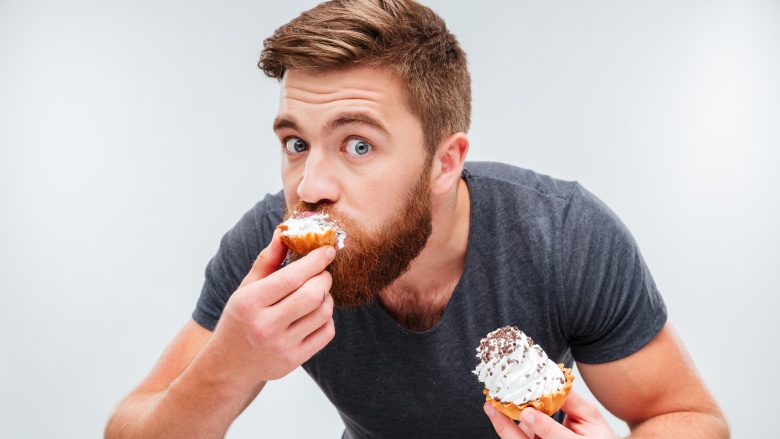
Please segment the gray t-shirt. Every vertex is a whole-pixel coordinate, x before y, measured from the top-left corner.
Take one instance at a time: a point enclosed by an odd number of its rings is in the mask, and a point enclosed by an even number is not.
[[[532,337],[555,361],[571,367],[573,359],[585,363],[603,363],[629,356],[654,338],[666,321],[666,308],[630,232],[603,203],[580,186],[512,166],[495,163],[468,162],[463,173],[471,194],[471,220],[465,268],[439,323],[427,332],[412,332],[401,327],[378,302],[358,309],[333,311],[337,336],[303,366],[338,410],[346,425],[345,438],[458,438],[495,437],[495,432],[483,410],[483,386],[471,372],[476,367],[476,346],[487,333],[504,325],[515,325]],[[193,318],[205,328],[213,330],[228,299],[272,235],[284,212],[282,193],[270,195],[251,209],[223,239],[218,253],[207,266],[205,283]]]

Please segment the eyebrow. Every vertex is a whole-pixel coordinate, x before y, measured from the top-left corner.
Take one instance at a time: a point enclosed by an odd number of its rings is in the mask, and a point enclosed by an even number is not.
[[[294,120],[277,116],[274,120],[273,125],[273,131],[277,132],[276,131],[287,128],[299,131],[298,124]]]
[[[325,133],[326,135],[338,128],[351,124],[361,124],[371,126],[389,137],[389,131],[384,125],[375,118],[368,114],[363,112],[350,112],[341,114],[336,118],[328,122],[325,127]],[[283,117],[276,117],[273,124],[273,130],[276,131],[289,128],[293,130],[300,131],[300,127],[294,119]]]
[[[329,133],[336,129],[349,124],[361,124],[370,126],[380,131],[384,134],[389,136],[389,132],[382,123],[370,115],[363,112],[350,112],[339,115],[336,119],[331,120],[326,126],[325,131]]]

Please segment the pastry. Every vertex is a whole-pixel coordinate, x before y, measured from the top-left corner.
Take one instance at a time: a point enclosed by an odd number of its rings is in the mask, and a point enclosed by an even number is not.
[[[280,238],[283,243],[291,252],[304,255],[315,249],[324,245],[330,245],[339,249],[343,247],[346,234],[328,214],[322,213],[314,213],[307,212],[302,214],[295,213],[277,227],[281,230]]]
[[[480,341],[476,357],[481,361],[473,372],[477,375],[480,382],[484,383],[486,399],[497,409],[514,420],[520,420],[520,411],[530,406],[550,416],[558,411],[563,404],[571,389],[574,378],[570,369],[550,361],[542,348],[515,326],[505,326],[490,333]]]

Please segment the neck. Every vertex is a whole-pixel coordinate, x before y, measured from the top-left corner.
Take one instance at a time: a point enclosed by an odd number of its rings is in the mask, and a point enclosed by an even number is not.
[[[409,329],[420,330],[429,329],[438,322],[461,276],[465,263],[469,235],[470,217],[470,196],[467,185],[462,178],[457,185],[457,189],[441,200],[434,201],[432,216],[432,233],[420,255],[412,261],[408,270],[380,294],[380,302],[401,325]]]

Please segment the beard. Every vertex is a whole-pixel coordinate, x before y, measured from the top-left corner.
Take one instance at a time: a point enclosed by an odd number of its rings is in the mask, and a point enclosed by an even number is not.
[[[294,212],[308,211],[318,213],[328,213],[346,233],[344,247],[338,250],[334,259],[326,270],[331,274],[332,280],[331,294],[336,308],[355,308],[372,302],[378,298],[381,291],[408,270],[412,261],[416,258],[425,246],[432,232],[431,200],[429,190],[429,181],[430,173],[424,171],[408,192],[402,205],[374,232],[365,231],[357,222],[333,209],[329,202],[313,203],[300,202],[286,213],[285,220]],[[292,262],[304,256],[289,252],[288,258]]]

